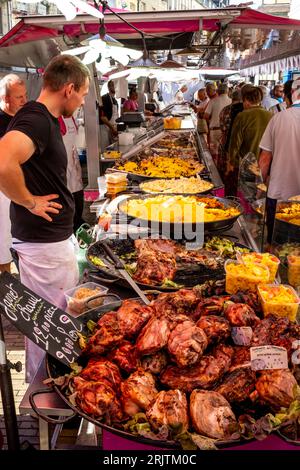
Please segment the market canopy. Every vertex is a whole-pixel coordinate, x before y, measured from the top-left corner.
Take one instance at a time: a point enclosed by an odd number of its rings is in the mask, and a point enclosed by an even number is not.
[[[173,38],[172,48],[176,49],[186,46],[195,32],[204,31],[215,33],[229,32],[239,29],[273,29],[300,30],[300,21],[266,14],[249,8],[233,8],[229,7],[221,9],[181,11],[121,12],[122,17],[144,32],[147,40],[147,48],[155,50],[169,49]],[[13,66],[38,68],[46,65],[52,57],[67,49],[80,45],[81,41],[99,32],[99,19],[86,15],[78,15],[72,22],[67,22],[62,14],[52,16],[30,16],[22,17],[16,26],[0,39],[0,63],[4,68]],[[105,25],[108,34],[124,43],[128,47],[142,47],[141,35],[112,13],[105,13]]]

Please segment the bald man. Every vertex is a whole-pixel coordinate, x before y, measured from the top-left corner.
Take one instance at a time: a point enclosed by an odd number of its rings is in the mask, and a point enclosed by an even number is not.
[[[27,95],[25,83],[15,74],[8,74],[0,82],[0,139],[5,134],[8,126],[13,117],[17,112],[27,101]],[[6,271],[10,273],[11,265],[11,255],[10,251],[11,243],[11,227],[9,214],[10,200],[0,191],[0,218],[1,222],[0,227],[0,272]]]

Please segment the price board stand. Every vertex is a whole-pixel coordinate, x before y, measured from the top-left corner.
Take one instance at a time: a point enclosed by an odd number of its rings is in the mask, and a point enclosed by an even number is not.
[[[16,412],[14,398],[10,369],[14,368],[20,372],[21,363],[13,364],[7,360],[5,341],[1,316],[3,315],[0,314],[0,382],[2,402],[4,418],[7,440],[8,450],[16,451],[20,450],[20,445]]]

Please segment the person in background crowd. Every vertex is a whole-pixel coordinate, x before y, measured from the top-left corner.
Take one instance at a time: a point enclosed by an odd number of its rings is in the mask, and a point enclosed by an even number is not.
[[[278,84],[276,85],[275,85],[271,93],[271,97],[275,99],[280,103],[284,102],[283,101],[284,90],[283,85],[284,84]]]
[[[2,78],[0,82],[0,138],[2,138],[6,131],[9,124],[16,113],[27,101],[27,93],[25,83],[17,75],[9,74]],[[10,250],[12,242],[11,237],[11,224],[9,214],[10,200],[0,191],[0,272],[6,271],[10,272],[12,259]]]
[[[100,140],[101,152],[103,153],[108,146],[113,143],[114,138],[118,135],[116,124],[116,120],[119,116],[118,109],[118,105],[117,101],[115,97],[115,86],[113,80],[108,81],[108,93],[102,96],[102,106],[100,106]]]
[[[204,136],[205,140],[207,140],[208,128],[207,122],[204,118],[204,114],[209,102],[209,98],[207,97],[206,90],[205,88],[202,88],[198,90],[197,94],[196,105],[190,104],[192,108],[197,115],[197,129],[198,133]]]
[[[181,103],[185,101],[184,94],[185,93],[188,91],[188,87],[185,85],[184,85],[179,88],[179,89],[175,94],[175,102],[177,103]]]
[[[225,83],[221,83],[218,88],[218,96],[210,101],[205,111],[204,118],[207,120],[209,128],[209,145],[211,153],[218,166],[218,150],[221,137],[222,134],[220,126],[220,114],[224,107],[231,104],[231,100],[228,96],[228,87]]]
[[[219,164],[218,169],[221,175],[224,175],[226,168],[226,153],[228,149],[228,143],[232,126],[234,119],[239,112],[243,111],[243,105],[241,99],[241,90],[238,88],[232,92],[232,104],[225,106],[220,114],[220,123],[221,135],[219,149]]]
[[[64,291],[78,284],[79,274],[76,253],[76,240],[73,234],[74,202],[71,192],[67,188],[66,172],[67,168],[67,157],[60,130],[58,118],[63,115],[70,118],[83,103],[88,92],[90,76],[88,68],[76,57],[69,55],[59,55],[50,61],[44,72],[42,89],[37,101],[30,101],[22,107],[12,120],[5,135],[0,142],[0,189],[11,201],[10,215],[12,226],[13,247],[19,255],[19,269],[21,281],[26,287],[58,307],[65,309]],[[26,380],[31,381],[44,354],[40,348],[26,338]]]
[[[72,193],[75,205],[74,221],[74,225],[73,229],[74,233],[84,222],[82,218],[84,203],[84,197],[82,177],[82,172],[77,149],[75,143],[76,138],[78,134],[78,127],[74,117],[66,117],[60,116],[59,118],[60,128],[67,154],[68,163],[67,164],[67,186],[71,193]]]
[[[138,94],[135,88],[134,88],[130,90],[128,99],[124,101],[123,106],[123,113],[128,112],[134,112],[138,111],[138,106],[139,108],[138,101]]]
[[[263,94],[263,99],[261,104],[263,108],[264,108],[269,111],[271,108],[279,104],[278,101],[270,96],[270,90],[264,85],[259,85],[259,87]]]
[[[288,200],[289,198],[300,194],[300,174],[299,170],[300,160],[299,152],[300,144],[300,78],[293,82],[291,91],[292,105],[286,110],[275,115],[269,123],[264,133],[260,142],[261,154],[260,153],[259,164],[263,178],[268,185],[266,206],[267,228],[267,242],[271,244],[276,208],[277,200]]]
[[[293,80],[288,80],[284,85],[284,100],[281,104],[277,102],[274,107],[273,105],[270,109],[270,113],[271,112],[274,114],[285,110],[291,107],[292,103],[291,92]]]
[[[214,83],[207,83],[206,88],[206,93],[209,99],[212,100],[218,96],[216,87]]]
[[[238,176],[240,161],[247,153],[252,152],[258,159],[259,153],[259,145],[261,138],[268,123],[272,117],[271,113],[261,107],[261,102],[263,97],[260,88],[253,86],[249,86],[242,94],[243,104],[244,110],[237,115],[234,121],[230,138],[229,144],[227,168],[226,170],[225,195],[237,196]]]

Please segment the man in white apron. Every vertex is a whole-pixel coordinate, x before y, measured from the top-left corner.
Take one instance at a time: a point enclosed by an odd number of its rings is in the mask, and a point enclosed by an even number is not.
[[[74,233],[84,222],[82,218],[84,199],[82,176],[82,171],[76,146],[75,144],[78,133],[78,127],[74,117],[69,117],[67,118],[62,116],[59,118],[60,128],[67,154],[68,161],[67,166],[67,186],[73,196],[75,204],[74,225]]]
[[[116,126],[116,120],[119,116],[118,109],[118,104],[115,97],[115,88],[114,83],[111,79],[108,83],[108,93],[102,96],[102,105],[100,109],[100,140],[101,152],[104,152],[107,147],[112,144],[114,139],[118,134]]]

